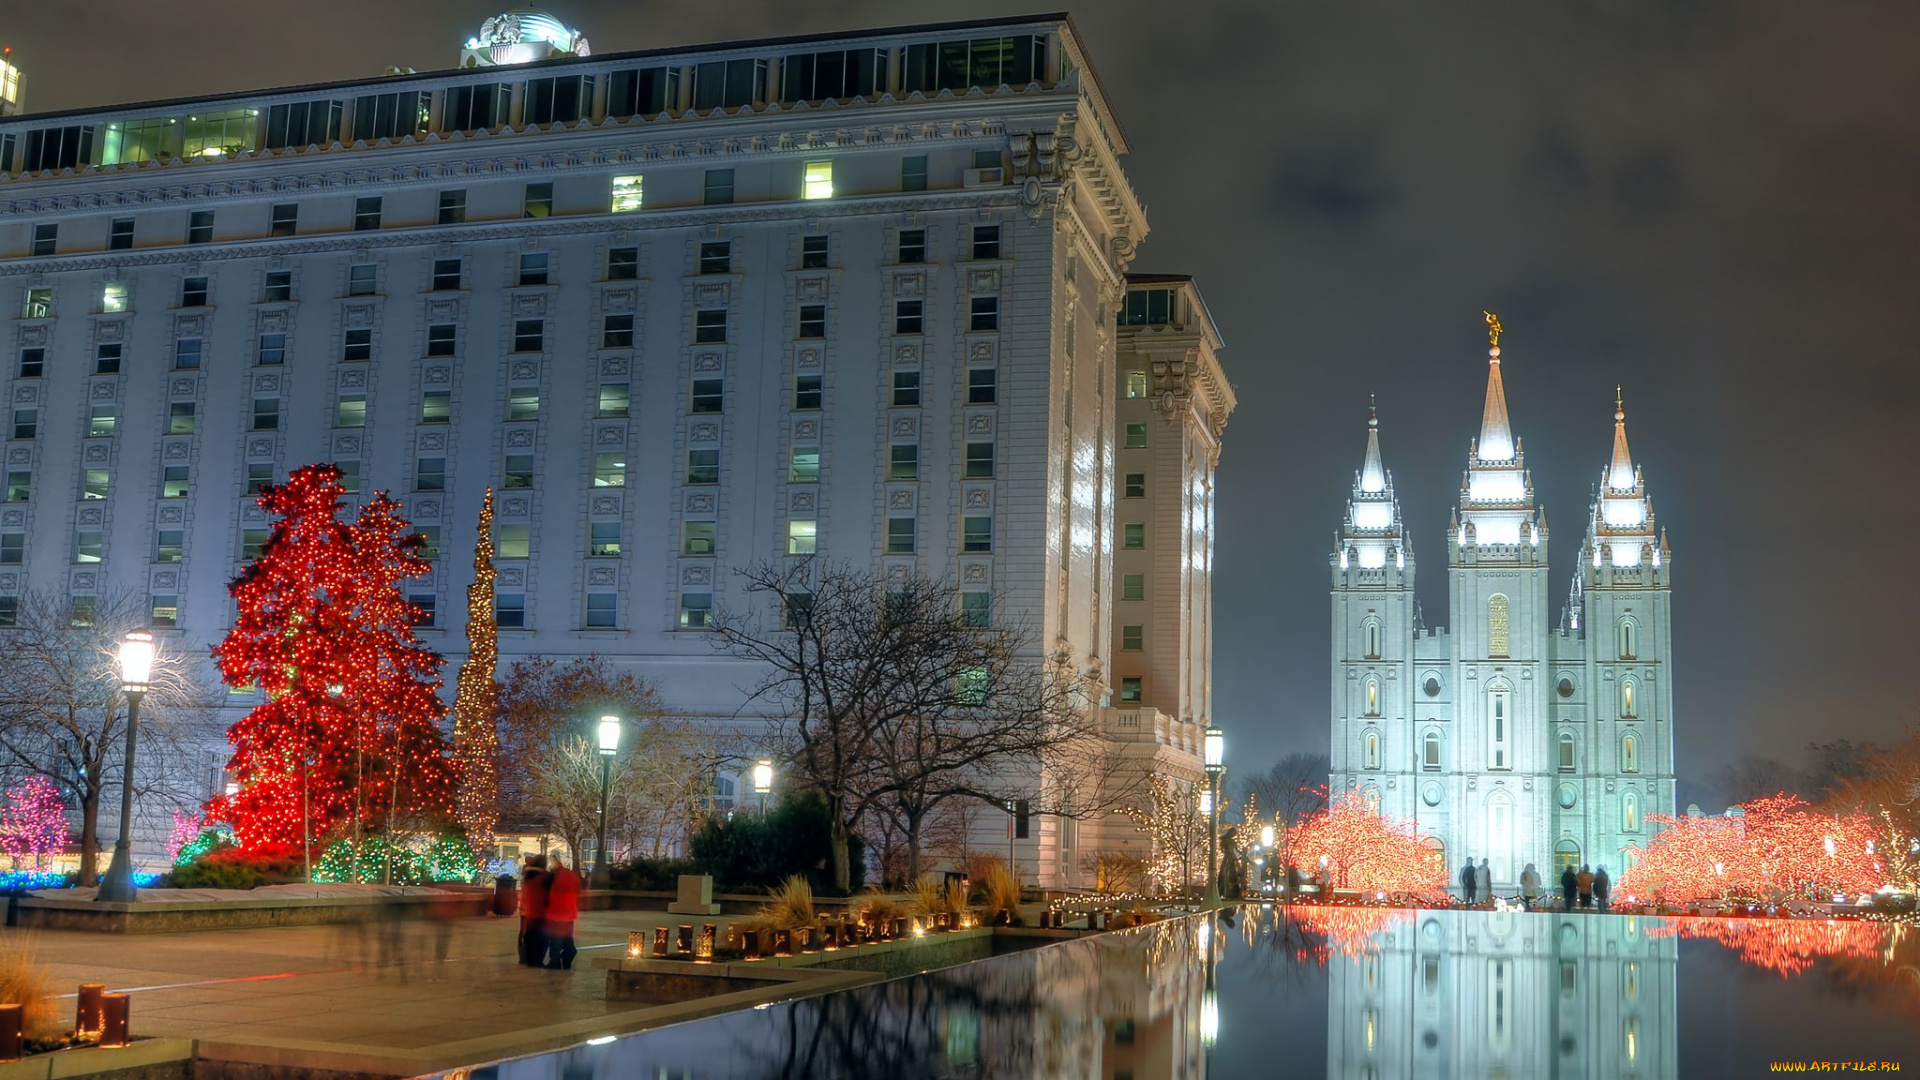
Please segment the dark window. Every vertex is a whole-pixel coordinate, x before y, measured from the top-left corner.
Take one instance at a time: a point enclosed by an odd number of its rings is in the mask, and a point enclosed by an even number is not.
[[[265,274],[262,298],[262,302],[291,302],[291,285],[292,271],[281,271],[269,271]]]
[[[999,225],[975,225],[972,231],[971,258],[977,260],[995,260],[1001,257],[1000,243],[1001,231]]]
[[[113,218],[110,225],[109,250],[127,250],[133,248],[135,218]]]
[[[899,234],[897,261],[902,264],[919,264],[925,262],[926,252],[926,232],[923,228],[922,229],[902,230]]]
[[[961,609],[964,625],[973,628],[988,628],[991,624],[991,597],[989,593],[981,591],[968,591],[961,594]],[[1127,1074],[1116,1072],[1114,1080],[1119,1080]]]
[[[724,403],[723,381],[719,379],[695,379],[692,383],[690,409],[691,413],[717,413],[722,411]]]
[[[890,554],[910,554],[915,552],[917,536],[916,520],[912,518],[888,518],[887,523],[886,552]]]
[[[347,296],[373,296],[377,290],[377,266],[373,264],[357,264],[349,267]]]
[[[701,449],[688,451],[687,483],[691,485],[703,485],[719,483],[719,451],[715,449]]]
[[[616,627],[617,607],[617,594],[609,593],[588,593],[586,599],[585,626],[590,629]]]
[[[922,300],[896,300],[895,333],[899,335],[917,335],[923,332]]]
[[[965,516],[963,520],[963,552],[990,552],[992,548],[992,518],[988,516]]]
[[[314,100],[272,106],[269,110],[264,146],[269,149],[282,149],[290,147],[327,146],[339,140],[345,104],[332,100]]]
[[[273,483],[273,466],[269,463],[249,463],[246,468],[247,483],[246,488],[246,494],[250,496],[257,496],[263,493],[267,487]]]
[[[901,94],[916,92],[932,96],[942,90],[964,91],[976,87],[991,90],[1003,85],[1022,87],[1044,77],[1046,66],[1046,37],[1038,35],[1018,35],[1010,37],[914,44],[905,48]]]
[[[533,487],[534,457],[530,455],[506,455],[503,470],[503,487],[511,489],[524,489]]]
[[[53,223],[34,225],[31,254],[36,257],[52,256],[56,253],[58,225]]]
[[[117,343],[101,344],[96,346],[95,374],[118,374],[121,368],[122,345]]]
[[[431,628],[435,626],[437,596],[433,593],[414,593],[408,595],[408,601],[415,610],[415,626],[422,628]]]
[[[918,444],[898,444],[890,446],[888,472],[888,480],[905,481],[917,480],[919,475],[918,462]]]
[[[676,67],[619,70],[611,75],[606,114],[612,117],[651,116],[676,107],[681,73]]]
[[[175,346],[175,368],[183,370],[198,369],[202,364],[203,343],[201,339],[178,339]]]
[[[611,349],[620,348],[632,348],[634,340],[633,315],[608,315],[604,317],[602,347]]]
[[[576,75],[527,80],[523,111],[525,123],[543,125],[559,122],[569,123],[590,117],[593,94],[593,77]]]
[[[1146,545],[1144,523],[1124,523],[1123,528],[1123,549],[1143,549]]]
[[[260,333],[257,345],[256,364],[263,366],[278,366],[284,364],[287,336],[284,332]]]
[[[256,398],[253,403],[252,430],[259,431],[277,430],[279,426],[279,398]]]
[[[970,301],[970,332],[990,332],[997,331],[999,327],[999,304],[998,297],[972,297]]]
[[[342,362],[367,362],[371,360],[372,350],[372,336],[373,332],[371,328],[347,329],[343,335],[343,343]]]
[[[965,448],[964,477],[969,478],[992,478],[994,474],[995,460],[995,450],[993,442],[967,442]]]
[[[780,100],[785,103],[866,97],[885,92],[888,83],[889,65],[889,50],[868,48],[787,55],[782,59]]]
[[[340,473],[339,480],[342,490],[350,494],[358,494],[361,489],[361,464],[360,460],[343,459],[334,462]]]
[[[204,277],[188,277],[183,280],[180,307],[200,307],[206,305],[208,298],[208,279]]]
[[[421,491],[435,491],[444,490],[446,461],[445,457],[424,457],[417,459],[416,468],[415,489]]]
[[[710,275],[726,274],[730,272],[731,243],[727,241],[701,243],[699,251],[699,274]]]
[[[6,478],[6,502],[18,502],[29,501],[31,496],[31,472],[26,470],[8,472]]]
[[[794,408],[805,410],[816,410],[822,408],[822,376],[816,374],[796,376]]]
[[[522,253],[519,259],[518,274],[518,286],[542,286],[548,284],[549,255],[544,252]]]
[[[828,267],[830,258],[830,237],[822,235],[811,235],[803,237],[801,269],[824,269]]]
[[[24,534],[18,533],[0,535],[0,564],[17,565],[23,561],[24,539]]]
[[[290,237],[296,235],[298,218],[298,203],[272,205],[270,217],[270,237]]]
[[[353,227],[355,231],[378,230],[381,226],[383,199],[379,196],[356,198]]]
[[[968,370],[968,404],[978,405],[995,403],[997,396],[997,368],[973,368]]]
[[[552,216],[553,206],[553,185],[549,183],[530,183],[525,186],[523,201],[523,218],[545,218]]]
[[[432,290],[437,291],[457,290],[461,288],[463,275],[463,261],[457,257],[448,259],[436,259],[433,264],[432,279]]]
[[[399,139],[419,134],[427,128],[429,95],[418,91],[402,92],[362,96],[356,100],[351,131],[355,140],[371,142],[380,139]]]
[[[28,172],[91,166],[93,162],[95,128],[91,126],[66,126],[27,131],[22,159],[22,168]]]
[[[544,319],[528,319],[515,321],[513,352],[540,352],[544,346]]]
[[[734,200],[734,169],[709,169],[705,171],[703,196],[705,205],[720,205],[731,204]]]
[[[444,225],[464,223],[466,219],[466,191],[462,189],[452,189],[439,192],[436,224]]]
[[[767,97],[768,62],[763,59],[739,59],[728,61],[715,61],[698,64],[694,70],[693,109],[703,112],[717,108],[735,109],[765,101]]]
[[[799,310],[798,337],[804,339],[824,338],[826,334],[827,314],[826,305],[802,305]]]
[[[895,407],[917,407],[920,403],[920,373],[916,371],[894,371],[892,379],[891,405]]]
[[[21,349],[19,357],[19,378],[38,378],[44,376],[45,356],[45,349],[41,347],[27,347]]]
[[[503,594],[496,594],[495,607],[495,623],[499,628],[523,628],[525,624],[525,594]]]
[[[23,440],[34,439],[37,435],[37,424],[38,410],[34,408],[20,408],[13,411],[13,438]]]
[[[491,130],[507,122],[509,118],[510,85],[495,83],[449,87],[444,94],[441,132]]]
[[[1133,498],[1141,498],[1146,496],[1146,482],[1144,473],[1128,473],[1124,475],[1123,486],[1124,497]]]
[[[636,247],[622,247],[609,249],[606,275],[608,280],[632,280],[637,278],[638,259]]]
[[[697,310],[694,339],[696,343],[724,343],[727,339],[727,312],[723,309]]]
[[[458,332],[453,323],[437,323],[427,328],[427,356],[453,356],[457,341],[455,336]]]
[[[925,154],[902,157],[900,187],[903,192],[914,192],[928,190],[928,158]]]
[[[1128,293],[1122,307],[1117,316],[1117,324],[1123,326],[1145,326],[1168,325],[1171,320],[1174,292],[1168,289],[1153,289],[1149,290],[1135,290]]]

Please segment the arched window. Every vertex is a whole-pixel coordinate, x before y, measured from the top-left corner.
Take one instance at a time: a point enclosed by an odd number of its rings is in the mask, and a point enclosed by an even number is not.
[[[1623,831],[1630,832],[1637,832],[1640,825],[1639,803],[1636,792],[1629,791],[1624,794],[1622,802],[1622,823]]]
[[[1364,715],[1372,717],[1380,716],[1380,698],[1379,681],[1377,676],[1370,675],[1365,679],[1364,692]]]
[[[1382,626],[1379,618],[1369,617],[1363,622],[1363,645],[1364,657],[1368,659],[1379,659],[1382,654],[1381,650],[1382,640]]]
[[[713,802],[713,808],[720,810],[731,809],[734,805],[736,790],[734,779],[724,776],[716,776],[714,783]]]
[[[1577,843],[1571,840],[1561,840],[1555,845],[1554,854],[1553,870],[1556,881],[1560,874],[1570,867],[1577,869],[1580,864],[1580,849]]]
[[[1380,768],[1380,738],[1377,732],[1369,731],[1363,737],[1363,754],[1364,768],[1370,770],[1376,770]]]
[[[1441,741],[1438,733],[1430,731],[1424,737],[1422,763],[1424,769],[1437,772],[1440,768],[1440,753]]]
[[[1558,739],[1558,767],[1560,772],[1573,772],[1576,767],[1575,740],[1571,732],[1562,732]]]
[[[1488,652],[1491,657],[1508,657],[1510,653],[1509,599],[1503,595],[1495,595],[1488,601],[1488,620],[1487,624]]]
[[[1637,739],[1633,734],[1623,736],[1621,755],[1621,771],[1625,773],[1637,773],[1638,769],[1637,748]]]
[[[1619,657],[1623,660],[1631,660],[1637,658],[1637,623],[1631,618],[1622,618],[1618,625],[1619,647]]]
[[[1621,717],[1630,719],[1637,717],[1636,706],[1636,685],[1635,680],[1628,678],[1621,681],[1620,699]]]
[[[1378,788],[1368,786],[1363,795],[1363,801],[1368,813],[1376,814],[1380,812],[1381,798]]]
[[[1503,682],[1497,682],[1488,688],[1487,715],[1490,757],[1489,762],[1491,767],[1497,769],[1511,769],[1511,739],[1512,733],[1511,688]]]

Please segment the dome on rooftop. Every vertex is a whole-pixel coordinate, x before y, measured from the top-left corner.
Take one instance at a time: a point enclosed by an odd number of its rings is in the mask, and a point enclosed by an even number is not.
[[[561,56],[588,56],[591,49],[584,34],[569,28],[553,14],[531,8],[518,8],[485,19],[478,34],[467,41],[463,50],[461,67],[469,67],[524,63]]]

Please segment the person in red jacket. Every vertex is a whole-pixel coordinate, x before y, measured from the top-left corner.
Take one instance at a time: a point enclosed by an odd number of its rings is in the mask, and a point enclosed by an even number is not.
[[[519,940],[519,963],[524,966],[543,966],[548,950],[543,934],[543,921],[545,916],[550,881],[546,869],[546,856],[531,854],[526,856],[520,893],[521,930]]]
[[[557,856],[552,856],[542,934],[549,952],[544,966],[553,969],[571,969],[577,950],[574,939],[574,930],[582,884],[580,877]]]

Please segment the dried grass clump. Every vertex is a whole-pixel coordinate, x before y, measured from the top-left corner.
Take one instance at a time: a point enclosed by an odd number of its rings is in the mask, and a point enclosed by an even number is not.
[[[815,921],[815,911],[811,886],[805,878],[795,875],[787,878],[780,887],[772,891],[770,902],[761,909],[760,915],[772,921],[774,928],[791,930],[812,925]]]
[[[910,917],[912,913],[908,908],[890,895],[874,891],[864,895],[855,910],[858,917],[869,929],[891,924],[894,919]]]
[[[963,916],[969,911],[969,899],[967,889],[962,880],[956,878],[948,882],[945,890],[944,909],[958,917]]]
[[[988,874],[983,883],[983,906],[989,917],[993,917],[1000,911],[1006,911],[1012,924],[1020,924],[1019,906],[1021,901],[1022,886],[1017,874],[1003,863],[990,868]]]
[[[924,873],[914,883],[911,902],[915,914],[922,916],[930,916],[942,910],[945,899],[945,889],[940,878],[930,873]]]
[[[62,1034],[51,994],[51,977],[38,960],[31,935],[15,932],[0,938],[0,1003],[22,1005],[22,1026],[25,1037],[44,1040],[57,1038]]]

